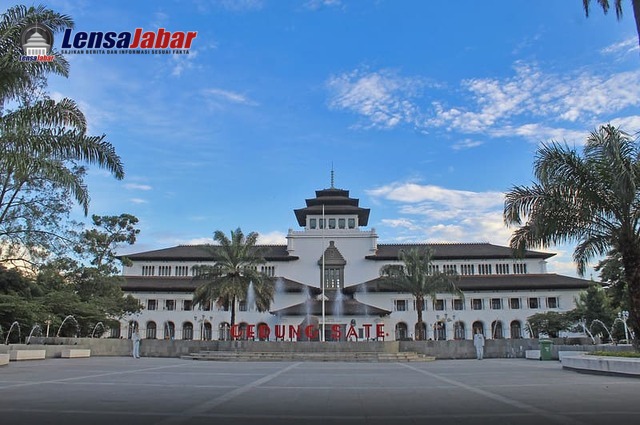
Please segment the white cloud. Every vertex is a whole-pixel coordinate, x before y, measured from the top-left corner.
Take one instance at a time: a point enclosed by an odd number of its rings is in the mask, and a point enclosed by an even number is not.
[[[469,139],[465,139],[458,142],[457,142],[452,145],[452,149],[456,150],[460,150],[469,149],[480,146],[485,142]]]
[[[171,75],[177,77],[181,76],[184,71],[188,69],[193,69],[195,66],[195,60],[198,55],[198,51],[194,49],[190,49],[188,54],[175,54],[171,55],[174,64],[172,70]]]
[[[440,99],[436,90],[427,92],[427,88],[438,88],[437,84],[427,83],[423,77],[407,76],[388,70],[365,72],[358,70],[331,77],[326,84],[330,93],[329,108],[356,113],[365,119],[364,128],[391,128],[401,125],[410,125],[421,131],[437,128],[469,134],[484,134],[496,137],[509,137],[518,136],[537,142],[548,138],[583,143],[585,136],[584,124],[594,127],[640,105],[640,70],[617,72],[576,70],[562,73],[544,72],[537,63],[514,62],[512,75],[504,78],[471,78],[460,81],[458,90],[449,89],[448,93],[459,93],[464,100],[460,105]],[[477,142],[467,139],[466,143],[457,142],[454,148],[475,147]],[[572,128],[580,128],[581,133]]]
[[[143,204],[148,203],[148,201],[140,198],[130,198],[130,202],[131,202],[135,204]]]
[[[622,41],[608,46],[600,50],[600,53],[605,55],[618,54],[626,54],[640,50],[638,43],[638,40],[635,36],[630,38]]]
[[[215,88],[203,90],[203,92],[206,96],[208,100],[216,102],[217,101],[223,101],[227,103],[232,103],[244,105],[255,106],[259,104],[246,96],[239,93],[221,89]]]
[[[259,233],[258,238],[258,244],[265,245],[280,245],[287,244],[286,234],[278,231],[273,231],[268,233]]]
[[[341,0],[308,0],[304,5],[307,9],[314,10],[319,10],[319,9],[332,7],[337,8],[342,7],[343,5]]]
[[[133,183],[128,183],[124,185],[125,188],[129,190],[140,190],[147,191],[152,190],[152,187],[149,185]]]
[[[371,122],[367,127],[391,128],[403,123],[415,123],[418,117],[419,111],[413,100],[417,95],[424,84],[419,78],[401,77],[394,72],[387,70],[383,70],[376,72],[367,73],[357,70],[353,72],[331,77],[326,84],[332,94],[329,104],[331,108],[339,110],[346,110],[357,113],[367,118]]]

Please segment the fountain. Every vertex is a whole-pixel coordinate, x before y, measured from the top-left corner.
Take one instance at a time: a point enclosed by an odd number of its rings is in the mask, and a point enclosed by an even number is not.
[[[629,331],[627,326],[626,321],[619,317],[616,317],[612,325],[612,330],[614,329],[617,322],[619,322],[623,324],[624,332],[625,336],[625,340],[628,345],[629,341]]]
[[[595,323],[597,323],[601,325],[607,333],[609,337],[609,340],[612,344],[613,342],[613,337],[610,331],[607,327],[602,321],[598,319],[594,319],[591,323],[590,328],[591,331],[594,324]]]
[[[527,321],[526,320],[525,324],[528,328],[529,338],[535,338],[535,335],[532,328],[530,323]]]
[[[11,325],[8,331],[5,341],[5,345],[8,345],[9,343],[9,338],[11,334],[11,332],[15,325],[18,329],[18,342],[19,342],[21,338],[20,329],[19,323],[16,321],[14,321]]]
[[[25,342],[27,344],[31,343],[30,342],[30,340],[34,332],[34,331],[38,330],[41,336],[42,332],[42,330],[39,324],[37,322],[32,328]]]
[[[102,322],[98,322],[94,327],[92,332],[91,334],[91,338],[94,338],[94,335],[99,325],[102,326],[103,332],[106,330],[103,323]]]
[[[586,326],[586,321],[587,320],[583,319],[579,321],[579,323],[582,327],[586,334],[588,334],[592,340],[592,342],[595,346],[596,342],[594,337],[592,334]]]
[[[344,294],[343,294],[341,289],[338,288],[335,295],[333,309],[333,314],[335,318],[339,318],[342,314],[343,310]]]
[[[76,337],[79,333],[80,329],[79,330],[79,325],[77,321],[74,316],[70,315],[67,315],[63,320],[57,332],[56,337],[59,337],[61,332],[62,328],[67,320],[70,319],[75,323],[76,329]]]
[[[251,311],[251,310],[256,308],[255,303],[256,296],[255,291],[255,289],[252,281],[251,280],[248,286],[246,298],[246,305],[247,311]]]
[[[305,309],[305,317],[307,317],[311,316],[311,307],[312,309],[311,300],[311,295],[309,287],[305,285],[302,291],[303,292]]]

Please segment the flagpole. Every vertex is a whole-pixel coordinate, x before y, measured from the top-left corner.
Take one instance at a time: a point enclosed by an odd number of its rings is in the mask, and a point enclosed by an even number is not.
[[[322,297],[322,322],[321,341],[325,343],[325,280],[325,225],[326,227],[325,218],[325,207],[323,203],[322,208],[322,268],[321,275]]]

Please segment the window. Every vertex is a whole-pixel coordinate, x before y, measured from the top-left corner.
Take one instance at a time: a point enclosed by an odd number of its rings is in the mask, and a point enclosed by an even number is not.
[[[502,299],[498,298],[492,298],[491,301],[491,309],[497,310],[502,309]]]
[[[145,276],[153,276],[155,273],[155,266],[142,266],[142,275]]]
[[[529,308],[532,309],[538,309],[539,307],[539,302],[538,298],[529,298],[528,300]]]
[[[334,218],[330,218],[329,221],[329,229],[335,229],[336,227],[336,219]]]
[[[246,312],[247,310],[247,302],[244,300],[240,300],[238,306],[238,311]]]
[[[550,308],[554,309],[558,308],[558,298],[556,297],[548,297],[547,300],[547,307]]]
[[[457,266],[455,265],[443,265],[443,272],[446,273],[450,274],[457,273]]]
[[[158,269],[158,275],[161,276],[170,276],[171,274],[171,266],[159,266]]]
[[[346,220],[343,218],[339,218],[338,221],[338,225],[339,229],[345,229],[346,225]]]
[[[275,275],[275,266],[261,266],[261,272],[267,275],[267,276],[274,277]]]
[[[325,219],[320,219],[318,220],[319,224],[319,229],[324,229]]]
[[[184,323],[183,324],[182,335],[182,339],[185,340],[192,340],[193,338],[193,324],[190,322],[186,322]]]
[[[342,280],[342,274],[343,268],[325,268],[325,289],[337,289],[341,288]]]
[[[446,310],[445,309],[445,305],[444,300],[440,299],[438,299],[434,301],[434,306],[435,310],[440,311]]]
[[[407,309],[407,304],[406,300],[394,300],[394,310],[397,311],[406,311]]]
[[[317,227],[317,220],[315,218],[311,218],[310,221],[310,229],[316,229]]]
[[[510,298],[510,308],[513,309],[520,309],[520,299],[518,298]]]
[[[354,229],[356,227],[355,222],[355,218],[349,218],[348,221],[348,228],[350,229]]]
[[[453,299],[452,301],[453,309],[456,310],[463,310],[464,308],[464,303],[462,299]]]
[[[465,264],[461,265],[461,274],[464,275],[473,275],[474,273],[474,265],[472,264]]]
[[[499,274],[509,274],[509,264],[496,264],[496,273]]]
[[[175,310],[175,300],[165,300],[165,310]]]
[[[176,266],[175,269],[175,276],[188,276],[189,271],[189,267],[187,266]]]
[[[151,299],[147,300],[147,310],[157,310],[157,301],[154,299]]]
[[[483,308],[483,304],[482,299],[473,299],[472,298],[471,303],[472,310],[482,310]]]
[[[428,266],[428,272],[429,274],[433,274],[439,272],[439,265],[433,265],[433,264]]]
[[[490,264],[480,264],[478,268],[480,276],[481,275],[493,274],[492,273],[492,265]]]
[[[517,274],[526,274],[527,272],[527,266],[525,263],[522,263],[518,264],[514,264],[514,273]]]
[[[465,338],[465,327],[463,322],[459,321],[458,321],[454,323],[454,339],[459,340],[464,340]]]
[[[183,310],[187,311],[191,311],[193,306],[193,304],[192,300],[184,300],[183,303]]]
[[[157,326],[155,322],[151,321],[147,322],[146,331],[146,338],[149,339],[156,339],[157,331]]]
[[[423,299],[422,308],[423,311],[427,311],[427,304],[426,300]],[[413,303],[414,310],[416,311],[418,310],[417,305],[417,300],[414,300]]]

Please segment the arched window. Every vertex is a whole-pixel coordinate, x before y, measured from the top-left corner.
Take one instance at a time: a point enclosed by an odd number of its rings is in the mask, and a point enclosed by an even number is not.
[[[407,327],[406,323],[402,322],[396,324],[395,329],[395,339],[398,340],[406,339],[407,337]]]
[[[221,340],[225,341],[230,340],[230,327],[229,323],[225,322],[221,322],[219,326],[219,340]]]
[[[149,339],[156,339],[157,331],[157,326],[155,322],[153,321],[149,321],[146,325],[146,338]]]
[[[461,321],[456,321],[453,326],[454,328],[454,339],[457,340],[463,340],[466,338],[465,327],[464,323]]]
[[[171,340],[175,339],[175,324],[170,321],[166,321],[164,325],[164,339],[171,339]]]
[[[193,338],[193,324],[190,322],[184,322],[182,326],[182,339],[185,340],[192,340]]]
[[[239,335],[240,335],[238,339],[243,340],[247,340],[247,328],[248,324],[245,322],[241,322],[238,327],[238,331]]]
[[[492,332],[491,333],[491,338],[494,339],[502,339],[504,338],[502,321],[497,320],[493,322],[492,321],[491,328]]]
[[[131,339],[133,334],[136,329],[139,329],[139,325],[137,321],[131,321],[129,322],[128,331],[128,339]]]
[[[520,321],[515,320],[511,322],[510,327],[510,337],[513,339],[518,339],[522,338],[522,326]]]
[[[479,332],[480,333],[483,335],[485,334],[484,330],[484,326],[483,322],[479,321],[475,321],[472,325],[472,330],[474,335]]]
[[[434,334],[434,339],[437,340],[445,340],[447,339],[446,328],[446,322],[436,321],[433,326]]]
[[[212,338],[212,327],[211,323],[207,322],[205,322],[203,326],[203,334],[202,339],[205,340],[211,340]]]
[[[268,341],[269,339],[269,331],[268,333],[269,328],[267,324],[263,322],[261,322],[256,325],[255,334],[256,332],[256,337],[261,341]]]

